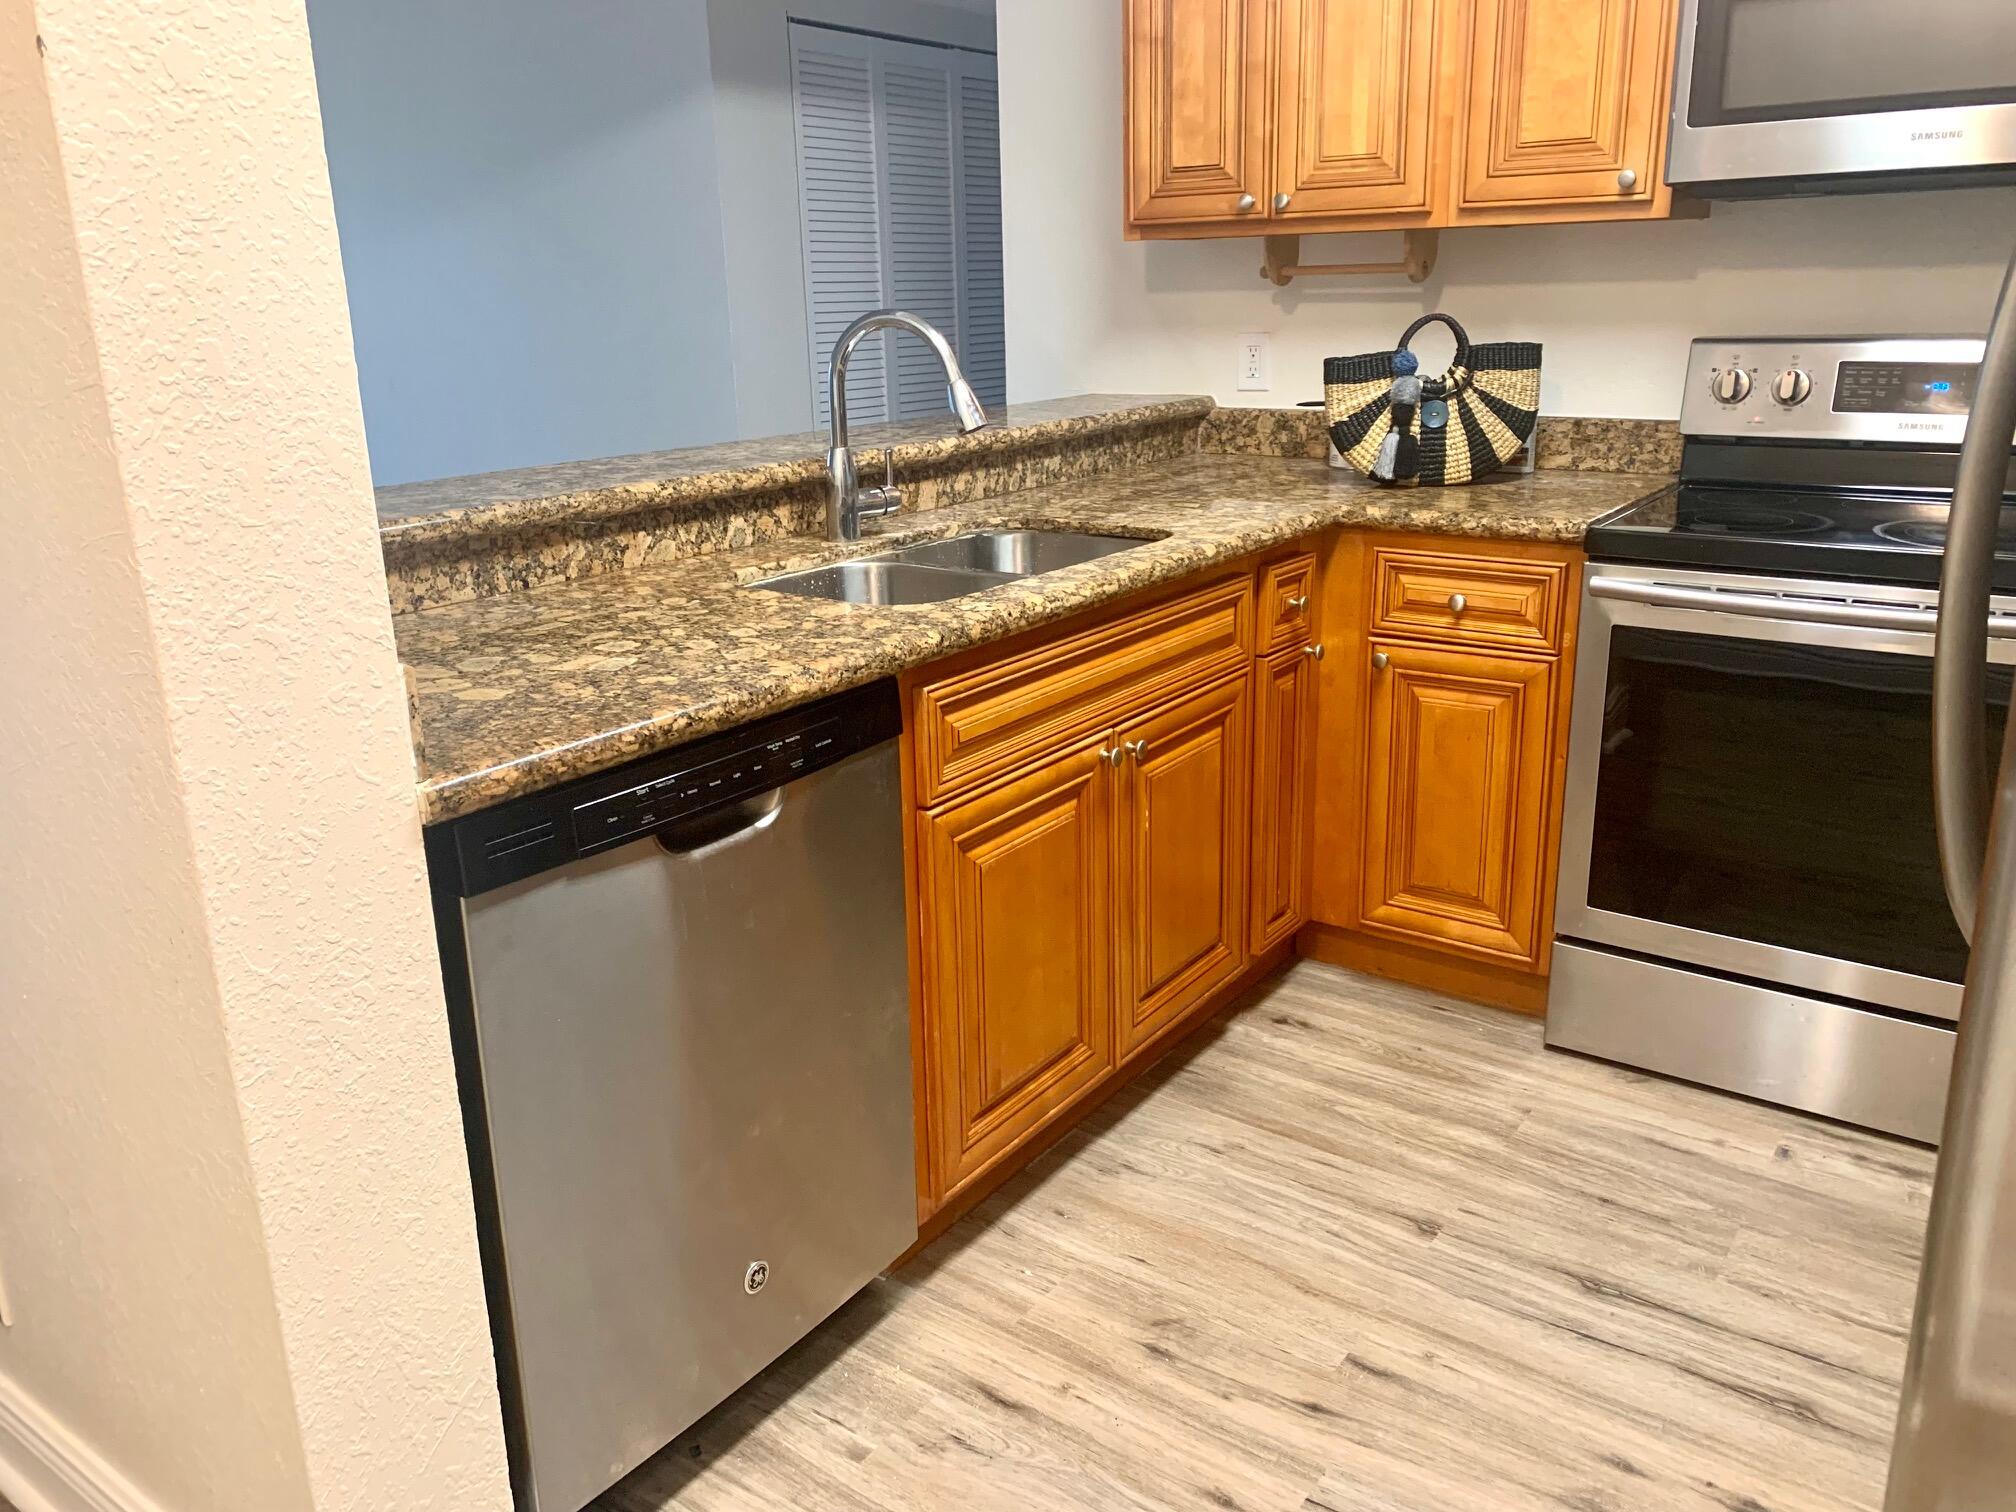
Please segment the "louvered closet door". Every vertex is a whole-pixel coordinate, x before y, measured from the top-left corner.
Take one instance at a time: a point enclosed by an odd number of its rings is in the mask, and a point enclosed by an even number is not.
[[[991,408],[1006,405],[1006,370],[998,97],[994,57],[970,56],[962,60],[963,73],[956,79],[956,156],[961,314],[957,347],[964,372],[984,403]]]
[[[998,120],[992,56],[844,33],[795,22],[791,28],[814,411],[818,425],[829,422],[827,365],[835,340],[860,313],[886,304],[909,310],[946,332],[984,403],[1005,403],[1005,339],[1002,324]],[[884,335],[864,342],[849,365],[849,415],[855,422],[934,415],[945,410],[945,380],[935,357],[913,336]]]

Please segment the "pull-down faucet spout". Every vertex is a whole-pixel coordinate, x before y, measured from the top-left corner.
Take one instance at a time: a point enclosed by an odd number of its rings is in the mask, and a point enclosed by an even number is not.
[[[963,433],[974,432],[990,423],[983,406],[961,371],[950,343],[938,329],[913,314],[895,308],[872,311],[855,321],[837,341],[830,365],[829,400],[831,427],[828,461],[827,537],[834,541],[859,540],[862,519],[893,513],[901,507],[901,495],[894,485],[861,489],[849,444],[846,402],[846,376],[849,359],[861,340],[876,330],[891,328],[908,331],[924,339],[942,363],[948,382],[948,403]]]

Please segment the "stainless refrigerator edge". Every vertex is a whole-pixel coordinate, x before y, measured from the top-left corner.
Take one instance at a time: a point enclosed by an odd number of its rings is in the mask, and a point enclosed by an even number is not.
[[[1941,579],[1934,672],[1933,765],[1941,869],[1955,917],[1972,945],[1885,1507],[1887,1512],[1985,1512],[2016,1507],[2016,741],[2006,743],[1992,793],[1986,757],[1984,676],[1990,579],[2012,433],[2016,431],[2016,259],[2011,259],[1989,331],[1958,471]]]

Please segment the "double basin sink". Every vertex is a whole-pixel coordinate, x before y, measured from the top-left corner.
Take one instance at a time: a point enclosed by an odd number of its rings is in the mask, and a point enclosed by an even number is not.
[[[961,597],[1002,584],[1084,563],[1145,543],[1138,538],[1040,529],[1004,529],[980,531],[888,550],[874,555],[758,580],[753,587],[851,603],[886,605],[923,604]]]

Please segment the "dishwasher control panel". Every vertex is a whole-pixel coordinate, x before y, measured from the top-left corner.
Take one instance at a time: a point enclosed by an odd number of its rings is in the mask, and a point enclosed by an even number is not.
[[[822,765],[842,748],[847,733],[844,721],[835,716],[807,728],[779,732],[759,746],[747,747],[574,807],[573,822],[577,854],[587,854],[640,835],[674,819],[686,818],[722,804],[773,788]]]
[[[884,681],[598,774],[439,825],[427,831],[429,867],[436,890],[465,899],[782,785],[898,735],[901,717],[894,682]]]

